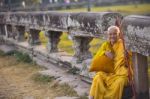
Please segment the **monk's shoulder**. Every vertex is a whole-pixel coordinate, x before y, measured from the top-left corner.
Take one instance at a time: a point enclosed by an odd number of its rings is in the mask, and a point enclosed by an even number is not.
[[[119,39],[118,42],[118,47],[120,50],[124,50],[123,43],[122,39]]]
[[[108,41],[106,41],[102,43],[102,46],[106,46],[105,47],[109,45],[111,43]]]

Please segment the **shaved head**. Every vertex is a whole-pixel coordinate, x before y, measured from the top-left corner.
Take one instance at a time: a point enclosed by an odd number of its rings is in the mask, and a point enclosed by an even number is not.
[[[116,26],[110,26],[107,31],[108,35],[108,39],[111,43],[112,45],[117,42],[117,39],[118,41],[120,31],[118,27]]]
[[[108,31],[108,33],[112,32],[116,32],[118,35],[120,32],[120,31],[118,27],[116,26],[110,26],[107,31]]]

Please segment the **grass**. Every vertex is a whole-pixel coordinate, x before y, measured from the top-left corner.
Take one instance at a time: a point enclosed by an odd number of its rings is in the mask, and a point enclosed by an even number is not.
[[[27,53],[24,53],[16,51],[14,52],[14,56],[15,56],[17,61],[21,62],[32,63],[32,59],[30,57]]]
[[[60,92],[62,94],[66,94],[70,96],[77,96],[77,94],[72,87],[71,88],[68,84],[64,83],[60,85],[54,87],[55,90]],[[62,89],[63,89],[63,90],[62,91]]]
[[[53,76],[45,75],[40,74],[36,72],[34,72],[30,78],[35,82],[33,83],[37,83],[43,86],[47,86],[49,87],[51,85],[50,89],[54,90],[59,93],[57,94],[60,95],[58,94],[62,95],[75,96],[77,96],[77,94],[72,87],[71,87],[67,84],[65,83],[60,85],[57,83],[54,84],[53,82],[55,82],[55,78]],[[7,64],[7,66],[14,65],[12,66],[17,66],[18,70],[19,68],[23,69],[23,68],[27,70],[41,70],[43,69],[38,66],[31,66],[31,64],[29,64],[31,61],[30,57],[25,53],[17,52],[17,51],[13,53],[15,55],[5,55],[0,49],[0,58],[2,57],[7,58],[5,57],[9,58],[8,64],[2,63],[0,66],[2,65],[6,67]],[[12,61],[14,62],[9,62]],[[23,70],[22,73],[24,72]],[[13,61],[12,59],[13,57]],[[27,74],[27,71],[26,72]]]
[[[132,4],[128,4],[130,5],[121,5],[109,6],[97,7],[93,7],[91,8],[91,12],[97,12],[108,11],[112,11],[124,13],[129,14],[137,14],[150,13],[150,6],[149,8],[150,4],[137,4],[136,6]],[[87,12],[87,8],[80,8],[78,9],[74,9],[66,10],[62,10],[60,11],[67,12]]]
[[[73,55],[74,52],[73,47],[73,41],[69,40],[68,37],[67,33],[63,33],[61,37],[60,38],[61,41],[59,42],[58,47],[60,50],[65,51],[71,55]]]
[[[39,37],[41,38],[39,38],[41,42],[45,47],[48,41],[48,38],[45,36],[44,31],[42,31],[39,33]]]
[[[34,74],[32,78],[33,80],[33,81],[46,84],[47,83],[49,83],[53,81],[54,79],[54,77],[46,75],[42,75],[38,73]]]
[[[3,56],[3,52],[1,50],[0,53],[0,73],[5,74],[9,81],[9,83],[17,87],[22,89],[17,89],[22,92],[27,92],[22,94],[25,94],[32,95],[39,98],[36,99],[42,99],[45,97],[50,97],[50,99],[54,99],[54,97],[63,96],[78,96],[74,89],[67,84],[66,83],[62,84],[55,83],[55,78],[51,76],[42,75],[37,72],[45,69],[37,65],[32,66],[32,64],[26,63],[22,61],[17,61],[17,59],[12,55],[7,55]],[[18,96],[16,97],[19,97],[20,93],[14,93]],[[20,98],[14,98],[17,99],[22,99]],[[14,92],[13,90],[12,92]],[[13,95],[12,97],[14,97]]]
[[[60,84],[58,84],[58,83],[53,76],[38,74],[40,73],[37,73],[32,76],[32,80],[37,83],[41,83],[40,84],[49,86],[49,88],[55,90],[55,91],[60,93],[61,94],[67,95],[70,96],[77,96],[77,94],[72,87],[71,87],[67,84],[66,83]]]

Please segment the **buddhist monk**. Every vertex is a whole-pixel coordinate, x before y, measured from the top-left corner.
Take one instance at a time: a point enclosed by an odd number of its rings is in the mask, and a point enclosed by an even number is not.
[[[102,44],[97,53],[94,57],[98,57],[102,55],[106,55],[108,58],[113,59],[114,65],[114,72],[112,73],[107,73],[102,71],[98,71],[94,77],[93,80],[90,91],[89,98],[90,99],[122,99],[122,93],[125,85],[126,86],[128,83],[128,70],[126,66],[125,65],[125,57],[123,45],[122,43],[123,43],[121,39],[119,38],[119,34],[120,32],[118,27],[116,26],[110,26],[107,31],[108,39],[107,41]],[[112,48],[109,48],[110,47]],[[111,49],[113,50],[110,50]]]

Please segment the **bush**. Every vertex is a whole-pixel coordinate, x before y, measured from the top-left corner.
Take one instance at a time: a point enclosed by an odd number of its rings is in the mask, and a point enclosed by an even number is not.
[[[16,56],[17,61],[21,62],[32,63],[32,59],[30,57],[27,53],[23,53],[16,51],[14,53],[15,58]]]
[[[4,53],[4,52],[0,50],[0,56],[15,56],[16,60],[20,62],[32,63],[33,62],[29,55],[27,53],[23,53],[16,51],[12,51],[8,53]]]

